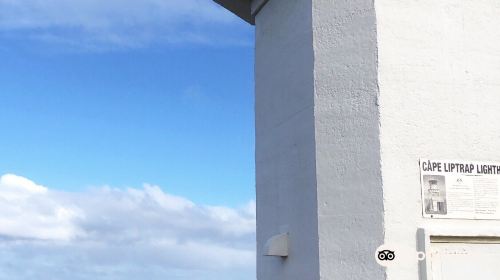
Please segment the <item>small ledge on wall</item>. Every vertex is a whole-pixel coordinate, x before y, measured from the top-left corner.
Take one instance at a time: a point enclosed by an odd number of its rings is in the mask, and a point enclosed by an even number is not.
[[[287,257],[288,255],[288,240],[289,234],[287,233],[283,233],[281,234],[275,235],[268,239],[264,246],[264,256],[268,256]]]

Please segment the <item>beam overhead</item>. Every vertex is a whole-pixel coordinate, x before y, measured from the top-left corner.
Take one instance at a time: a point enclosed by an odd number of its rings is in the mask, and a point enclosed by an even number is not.
[[[254,17],[252,14],[251,2],[253,2],[250,0],[213,0],[217,3],[241,18],[247,22],[253,25],[255,24]]]

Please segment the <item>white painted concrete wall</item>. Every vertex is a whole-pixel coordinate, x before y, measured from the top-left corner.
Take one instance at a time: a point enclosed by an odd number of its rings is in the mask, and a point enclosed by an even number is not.
[[[372,0],[313,0],[313,31],[315,87],[315,129],[317,176],[319,239],[320,255],[320,269],[321,279],[328,280],[367,279],[376,280],[385,278],[384,270],[376,262],[374,255],[375,249],[384,243],[382,182],[380,168],[380,156],[377,71],[377,42],[375,8]]]
[[[415,247],[415,228],[420,227],[453,233],[472,231],[482,234],[500,232],[500,221],[432,220],[422,218],[419,176],[419,158],[451,159],[500,161],[500,124],[500,45],[500,2],[496,0],[407,0],[376,0],[379,63],[381,154],[385,209],[385,238],[387,242]],[[389,280],[418,279],[416,261],[400,266],[391,267],[386,271]]]
[[[270,0],[256,17],[256,68],[255,72],[256,88],[256,178],[257,200],[257,275],[259,280],[311,280],[318,279],[319,269],[316,176],[315,169],[313,59],[311,1]],[[289,229],[289,257],[285,259],[277,257],[263,256],[262,249],[268,238]]]
[[[422,218],[419,169],[419,158],[500,161],[500,126],[497,122],[500,117],[500,4],[497,0],[335,0],[269,0],[256,17],[256,132],[258,280],[371,279],[407,280],[418,279],[417,261],[410,261],[384,270],[375,263],[374,250],[384,242],[416,249],[416,230],[421,226],[434,232],[463,233],[500,234],[500,221],[431,220]],[[286,230],[290,233],[290,256],[286,259],[262,256],[262,247],[268,238]]]
[[[383,243],[383,209],[379,151],[377,65],[375,13],[372,1],[336,1],[322,0],[306,1],[270,0],[256,17],[256,132],[258,279],[305,279],[384,279],[384,271],[374,260],[374,250]],[[262,256],[262,247],[267,239],[287,228],[290,234],[290,256],[286,259]]]

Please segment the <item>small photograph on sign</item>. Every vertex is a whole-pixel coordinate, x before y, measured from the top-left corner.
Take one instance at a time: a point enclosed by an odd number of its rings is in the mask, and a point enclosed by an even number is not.
[[[425,214],[432,214],[447,215],[446,189],[446,180],[445,176],[439,175],[424,175],[422,179],[423,179],[424,192]]]

